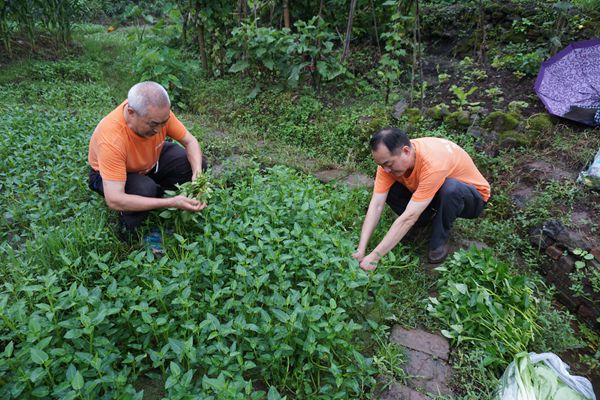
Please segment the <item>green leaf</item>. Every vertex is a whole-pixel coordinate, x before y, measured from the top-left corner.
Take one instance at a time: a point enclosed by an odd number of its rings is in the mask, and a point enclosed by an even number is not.
[[[84,380],[82,374],[78,371],[77,370],[75,374],[73,377],[70,382],[71,385],[73,389],[77,391],[81,390],[84,386]]]
[[[48,354],[42,350],[34,347],[30,348],[30,353],[31,359],[35,364],[42,365],[49,359]]]
[[[245,60],[240,60],[230,67],[229,72],[233,73],[237,73],[243,71],[249,67],[249,63]]]
[[[286,313],[283,311],[279,309],[273,309],[272,311],[276,318],[280,321],[284,323],[287,323],[289,320],[290,316]]]
[[[281,395],[280,394],[275,386],[270,386],[268,393],[268,395],[267,400],[279,400],[281,399]]]
[[[170,369],[171,373],[175,376],[177,376],[181,375],[181,370],[180,366],[176,363],[174,362],[170,362]]]

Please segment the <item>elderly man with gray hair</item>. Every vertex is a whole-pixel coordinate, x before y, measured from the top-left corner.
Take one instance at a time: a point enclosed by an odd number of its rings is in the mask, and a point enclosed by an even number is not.
[[[150,210],[166,207],[172,207],[191,212],[197,212],[205,208],[207,204],[182,196],[162,198],[165,189],[174,189],[176,185],[192,180],[206,168],[198,141],[175,116],[171,110],[169,97],[165,89],[158,83],[148,81],[136,84],[129,90],[127,99],[100,121],[90,140],[88,158],[91,169],[89,176],[89,187],[103,196],[109,208],[120,212],[120,224],[119,235],[122,239],[131,238],[133,232],[147,217]],[[167,136],[183,144],[183,148],[177,144],[165,141]]]

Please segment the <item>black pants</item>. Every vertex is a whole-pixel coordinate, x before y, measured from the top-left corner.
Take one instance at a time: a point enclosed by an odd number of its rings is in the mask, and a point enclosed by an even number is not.
[[[146,176],[138,173],[128,173],[125,186],[125,193],[135,195],[158,198],[163,196],[165,190],[174,190],[176,184],[181,184],[191,180],[192,172],[185,149],[175,143],[165,142],[158,161],[158,168],[154,168]],[[131,231],[143,223],[150,213],[148,211],[134,212],[123,211],[119,213],[120,219],[120,226],[127,231]],[[104,196],[102,179],[98,171],[91,170],[89,176],[88,186],[94,191]],[[202,169],[206,170],[206,162],[203,156],[202,163]]]
[[[420,226],[432,223],[432,236],[429,245],[430,249],[435,249],[444,244],[448,241],[453,224],[456,218],[460,217],[470,219],[478,217],[482,212],[486,204],[475,187],[452,178],[447,178],[428,206],[423,212],[415,225]],[[413,194],[403,185],[397,182],[392,185],[388,194],[386,202],[396,214],[401,215],[404,211]]]

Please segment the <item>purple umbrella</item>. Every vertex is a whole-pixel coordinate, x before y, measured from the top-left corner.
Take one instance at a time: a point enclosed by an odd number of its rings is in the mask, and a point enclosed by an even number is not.
[[[600,124],[600,38],[596,38],[571,44],[546,61],[542,63],[535,85],[535,91],[544,104],[549,113],[592,126]]]

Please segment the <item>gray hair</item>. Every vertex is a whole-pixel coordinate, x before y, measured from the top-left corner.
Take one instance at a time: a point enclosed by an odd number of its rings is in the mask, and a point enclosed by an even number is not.
[[[129,91],[127,99],[128,101],[128,105],[132,108],[139,114],[143,116],[147,115],[147,111],[149,107],[161,108],[166,107],[170,107],[170,100],[167,92],[164,87],[157,83],[152,81],[146,81],[135,84]]]

